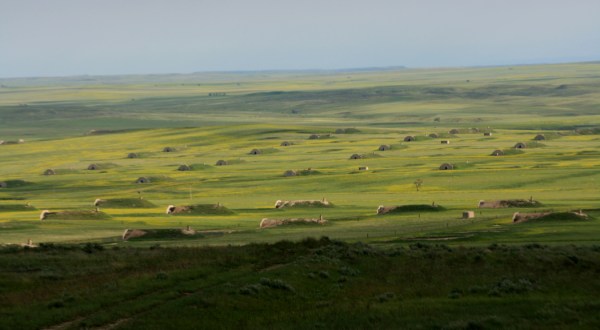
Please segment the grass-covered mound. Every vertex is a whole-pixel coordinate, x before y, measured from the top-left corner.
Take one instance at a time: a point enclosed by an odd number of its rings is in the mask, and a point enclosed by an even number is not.
[[[98,200],[93,205],[106,208],[152,208],[157,206],[149,201],[144,199],[138,198],[118,198],[114,199]]]
[[[537,200],[515,199],[509,199],[507,200],[501,200],[485,201],[483,200],[479,202],[478,207],[481,208],[531,208],[540,207],[544,205]]]
[[[24,180],[18,179],[14,180],[3,180],[5,181],[0,180],[3,184],[0,187],[1,188],[17,188],[32,185],[33,183]]]
[[[201,170],[205,170],[214,168],[213,167],[213,166],[203,163],[199,163],[195,164],[191,164],[190,167],[192,171]]]
[[[368,159],[381,158],[383,157],[381,154],[373,152],[362,155],[363,160],[364,159]],[[399,149],[401,148],[396,148]]]
[[[335,134],[354,134],[362,132],[358,129],[354,128],[339,128],[335,130]]]
[[[417,204],[413,204],[415,205],[406,205],[400,206],[395,209],[396,212],[436,212],[443,211],[446,209],[445,208],[439,205]]]
[[[530,220],[533,221],[564,221],[568,222],[575,221],[583,221],[591,219],[590,217],[584,214],[575,212],[555,212],[536,218]]]
[[[405,144],[391,144],[390,147],[391,147],[390,150],[397,150],[402,149],[406,149],[409,147]],[[379,152],[379,149],[378,150]]]
[[[503,155],[517,155],[525,153],[520,149],[511,148],[509,149],[505,149],[501,151],[503,151]]]
[[[311,169],[304,169],[302,170],[297,171],[297,175],[303,176],[312,175],[318,175],[323,173],[317,170]]]
[[[246,163],[246,160],[239,158],[235,159],[225,160],[226,165],[233,165]]]
[[[476,134],[481,132],[481,129],[477,128],[456,128],[451,130],[447,133],[452,134]]]
[[[308,168],[309,169],[297,170],[286,170],[283,174],[284,177],[306,176],[311,175],[317,175],[322,174],[322,172]]]
[[[6,204],[4,205],[0,204],[0,212],[19,211],[32,211],[36,210],[36,208],[30,205],[26,204]]]
[[[582,128],[575,130],[576,135],[577,134],[584,135],[599,135],[600,133],[600,127],[591,127],[589,128]]]
[[[130,132],[136,131],[136,129],[93,129],[89,131],[88,131],[86,135],[97,135],[116,134]]]
[[[317,224],[322,225],[327,223],[327,221],[321,217],[317,218],[301,218],[279,219],[275,219],[263,218],[260,223],[259,228],[268,228],[280,226],[285,225],[310,225]]]
[[[433,139],[428,136],[423,136],[415,135],[414,137],[413,135],[415,143],[416,142],[427,141]]]
[[[577,152],[577,155],[580,156],[600,156],[600,150],[584,150]]]
[[[503,200],[499,201],[501,206],[502,207],[525,208],[540,207],[544,205],[540,202],[535,200],[515,199],[510,199],[512,200]]]
[[[538,134],[543,136],[543,139],[541,140],[553,140],[558,139],[564,136],[565,135],[558,132],[545,132],[541,134]],[[536,140],[534,136],[533,140]]]
[[[149,181],[150,182],[155,183],[172,181],[174,180],[170,177],[163,175],[158,175],[156,176],[150,176],[146,177]]]
[[[280,150],[275,148],[262,148],[257,150],[260,152],[258,153],[263,154],[271,154],[275,153],[280,152]]]
[[[545,144],[537,141],[529,141],[531,142],[527,142],[527,148],[541,148],[546,146]]]
[[[91,164],[88,166],[88,170],[91,170],[92,165],[95,165],[93,166],[95,170],[104,170],[111,169],[119,167],[119,165],[111,162],[102,162],[98,163],[95,163]]]
[[[288,201],[280,200],[276,201],[275,208],[326,208],[335,207],[332,203],[324,199],[322,200],[292,200]]]
[[[40,220],[96,220],[104,220],[112,218],[107,214],[101,211],[89,210],[71,210],[69,211],[43,211],[40,216]]]
[[[230,215],[235,213],[226,207],[220,204],[194,204],[196,205],[177,206],[173,206],[170,210],[169,214],[178,215]]]
[[[124,241],[125,240],[170,240],[191,239],[195,239],[205,237],[200,233],[196,232],[195,230],[189,229],[174,229],[170,228],[168,229],[130,229],[126,230],[122,237]]]
[[[381,206],[377,209],[377,214],[391,214],[403,213],[426,212],[439,212],[447,210],[439,205],[417,204],[411,205],[393,206],[389,207]]]
[[[72,174],[80,173],[82,171],[75,169],[62,169],[58,168],[60,169],[54,169],[54,173],[55,175]]]

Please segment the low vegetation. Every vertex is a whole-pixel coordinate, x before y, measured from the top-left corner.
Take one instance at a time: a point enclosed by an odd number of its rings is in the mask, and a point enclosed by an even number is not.
[[[28,204],[0,204],[0,212],[17,211],[32,211],[36,210],[36,208]]]
[[[235,213],[226,207],[222,205],[218,204],[197,204],[193,205],[174,207],[172,212],[169,214],[176,215],[230,215]]]
[[[70,210],[66,211],[43,211],[43,220],[103,220],[110,219],[109,215],[101,211],[89,210]]]
[[[153,208],[157,206],[150,201],[140,198],[113,198],[115,199],[99,200],[94,205],[105,208]]]
[[[384,214],[388,214],[403,213],[428,212],[440,212],[445,210],[445,208],[439,205],[400,205],[402,206],[391,207],[389,211]]]
[[[0,142],[0,169],[0,328],[16,329],[123,328],[268,328],[425,328],[448,329],[509,328],[598,328],[600,311],[598,198],[600,175],[599,130],[600,63],[419,70],[395,69],[377,71],[233,73],[74,78],[0,79]]]
[[[18,248],[1,248],[2,277],[0,329],[37,329],[58,326],[68,328],[118,327],[123,328],[193,328],[200,324],[208,328],[395,328],[399,325],[408,328],[596,328],[600,325],[600,302],[596,294],[600,288],[600,247],[549,246],[534,244],[515,246],[498,245],[470,248],[418,243],[389,249],[380,249],[361,243],[347,243],[321,238],[295,242],[283,241],[272,244],[253,244],[243,247],[218,247],[165,249],[157,245],[145,249],[113,248],[95,244],[71,245],[42,245],[38,249]]]

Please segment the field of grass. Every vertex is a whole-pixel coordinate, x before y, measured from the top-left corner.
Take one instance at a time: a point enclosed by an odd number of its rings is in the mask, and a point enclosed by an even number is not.
[[[513,209],[481,209],[474,220],[460,220],[462,210],[476,210],[479,200],[526,199],[532,197],[542,202],[544,210],[566,211],[584,209],[596,216],[600,159],[594,154],[598,147],[597,135],[566,135],[545,142],[542,148],[529,148],[518,154],[494,157],[489,155],[496,149],[510,148],[518,141],[530,141],[537,131],[495,129],[492,137],[484,139],[481,132],[453,136],[449,145],[440,144],[439,139],[425,138],[430,130],[363,129],[357,134],[333,134],[329,139],[309,140],[310,127],[280,126],[262,124],[225,127],[163,129],[28,142],[23,144],[2,146],[3,156],[2,177],[9,185],[1,190],[2,204],[30,204],[36,209],[2,213],[3,243],[20,243],[31,237],[35,242],[72,241],[74,234],[80,240],[118,237],[125,228],[191,226],[198,230],[227,230],[235,233],[198,244],[225,244],[267,240],[300,238],[308,234],[351,240],[377,239],[419,236],[425,231],[453,228],[462,231],[475,226],[510,226]],[[142,198],[158,206],[146,208],[100,207],[111,219],[91,225],[75,221],[39,221],[39,210],[94,209],[93,202],[97,199]],[[316,228],[283,228],[260,230],[257,225],[263,217],[314,217],[320,214],[330,220],[329,225]],[[234,211],[230,216],[172,216],[165,213],[166,205],[187,205],[219,203]],[[374,213],[378,205],[432,204],[442,205],[446,211],[433,214],[416,212],[379,216]],[[322,209],[274,209],[275,200],[322,199],[330,200],[336,207]],[[284,177],[284,171],[312,168],[316,174]],[[424,137],[420,141],[402,142],[406,133]],[[446,162],[454,164],[455,170],[439,171],[438,166]],[[196,164],[191,171],[177,171],[180,164]],[[256,155],[248,154],[254,148],[275,151]],[[214,166],[218,159],[232,160],[228,166]],[[367,158],[355,160],[348,159],[353,153],[365,154]],[[392,150],[376,151],[380,144],[392,144]],[[126,157],[129,152],[139,152],[139,158],[131,159]],[[279,147],[281,141],[294,141],[293,146]],[[42,175],[47,168],[55,169],[56,175]],[[164,146],[173,146],[176,152],[161,152]],[[416,179],[424,181],[419,192],[414,185]],[[86,169],[91,162],[100,165],[98,170]],[[149,178],[149,183],[135,183],[139,177]],[[598,233],[585,228],[590,239]],[[369,166],[369,171],[358,171],[358,166]],[[10,183],[18,179],[23,181],[14,187]],[[434,132],[444,132],[448,129],[439,128]]]
[[[224,74],[175,76],[89,77],[83,82],[74,78],[2,80],[0,112],[1,141],[24,139],[25,143],[0,145],[0,180],[9,185],[0,189],[1,243],[97,241],[124,244],[117,239],[125,229],[192,227],[197,230],[218,230],[229,234],[184,244],[214,245],[269,241],[325,235],[340,240],[382,242],[453,236],[460,244],[492,241],[511,242],[594,242],[600,230],[593,220],[572,226],[565,232],[547,224],[536,224],[536,229],[510,223],[515,209],[480,209],[473,220],[459,219],[463,210],[476,210],[479,200],[537,199],[547,211],[589,210],[592,219],[597,217],[600,171],[599,107],[600,63],[540,66],[367,72]],[[39,211],[90,210],[97,199],[146,199],[152,207],[99,206],[110,218],[96,222],[68,220],[39,221]],[[233,210],[231,215],[170,216],[165,213],[166,205],[218,204]],[[257,229],[261,218],[317,217],[321,215],[329,221],[326,226]],[[414,212],[376,216],[375,211],[379,205],[387,206],[436,203],[446,210],[435,214]],[[336,206],[328,209],[274,209],[275,200],[327,199]],[[283,177],[287,169],[310,175]],[[455,170],[439,171],[441,163],[454,164]],[[527,144],[526,150],[512,149],[518,141]],[[543,141],[532,141],[539,132],[548,138]],[[506,151],[504,156],[490,156],[497,149]],[[377,151],[381,144],[391,145],[391,150]],[[423,183],[419,192],[413,183],[419,178]],[[177,171],[183,164],[191,166],[191,171]],[[149,183],[135,184],[139,177],[148,178]],[[416,136],[416,141],[404,142],[406,135]],[[364,159],[350,160],[352,154],[364,155]],[[224,96],[207,96],[211,92],[226,92]],[[216,166],[217,160],[226,160],[230,165]],[[53,169],[56,175],[42,175],[46,169]],[[310,140],[310,134],[320,134],[322,139]],[[13,209],[28,203],[33,209]],[[250,155],[252,149],[259,149],[262,154]],[[293,142],[291,146],[280,146],[283,141]],[[165,147],[172,147],[174,152],[162,152]],[[128,153],[136,153],[138,158],[127,158]],[[359,166],[368,166],[368,171],[358,171]],[[86,169],[96,163],[98,170]],[[351,134],[340,133],[350,127]],[[440,138],[427,137],[435,132]]]
[[[254,244],[243,247],[182,248],[170,249],[155,247],[148,249],[118,248],[106,249],[96,243],[77,246],[45,245],[38,249],[0,248],[0,261],[3,265],[0,281],[0,311],[4,311],[0,320],[0,329],[72,329],[91,328],[95,329],[282,328],[370,329],[395,328],[475,329],[596,328],[600,325],[600,301],[597,294],[600,289],[600,247],[553,247],[531,244],[519,247],[493,244],[482,248],[449,247],[445,245],[414,244],[382,250],[360,243],[351,244],[323,239],[306,239],[298,243]]]
[[[586,315],[600,311],[597,302],[600,229],[600,63],[479,68],[367,71],[219,73],[183,75],[0,79],[0,151],[0,262],[9,267],[0,269],[0,328],[30,328],[147,327],[163,315],[187,314],[172,323],[183,327],[212,314],[211,328],[226,321],[224,327],[279,327],[293,320],[296,327],[377,328],[405,324],[409,327],[459,328],[518,327],[595,327],[600,320]],[[261,219],[327,219],[325,224],[297,224],[261,229]],[[538,200],[537,207],[478,208],[479,201]],[[277,200],[328,200],[332,207],[274,208]],[[514,213],[557,212],[541,220],[512,223]],[[256,319],[245,319],[245,313],[217,314],[222,309],[260,312]],[[127,229],[146,231],[147,235],[126,240],[122,238]],[[166,214],[169,206],[195,208],[192,213]],[[379,206],[400,208],[383,216],[376,213]],[[325,236],[330,239],[292,244],[306,238]],[[462,219],[463,211],[475,211],[475,218]],[[453,164],[453,170],[439,170],[442,163]],[[570,215],[571,210],[586,213],[586,218]],[[36,248],[17,248],[30,240]],[[504,156],[491,156],[494,150],[503,150]],[[391,145],[391,150],[378,151],[380,145]],[[290,308],[267,313],[283,304]],[[437,315],[428,319],[414,313]],[[521,141],[527,148],[513,149]],[[40,220],[44,209],[51,215]],[[289,169],[299,175],[284,176]],[[25,318],[31,311],[40,317]],[[539,133],[547,139],[534,141]]]

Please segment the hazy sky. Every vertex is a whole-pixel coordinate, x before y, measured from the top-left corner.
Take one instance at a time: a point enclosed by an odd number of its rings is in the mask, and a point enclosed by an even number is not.
[[[0,77],[94,74],[193,72],[223,70],[320,69],[401,65],[411,67],[465,66],[600,60],[600,0],[294,0],[0,0]]]

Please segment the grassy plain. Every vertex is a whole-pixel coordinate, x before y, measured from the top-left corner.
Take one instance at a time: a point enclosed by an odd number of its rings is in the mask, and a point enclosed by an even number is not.
[[[191,225],[195,230],[222,230],[229,234],[200,241],[196,244],[238,244],[325,235],[337,239],[381,242],[432,236],[456,237],[457,241],[546,242],[595,241],[599,230],[593,221],[572,226],[565,232],[554,225],[512,226],[510,219],[515,209],[478,210],[475,220],[460,220],[461,211],[474,209],[480,200],[534,198],[544,204],[543,210],[566,211],[585,208],[597,216],[600,172],[600,139],[597,131],[600,63],[539,66],[350,72],[199,74],[175,76],[88,77],[53,79],[5,79],[0,90],[2,140],[26,139],[26,144],[0,145],[0,180],[25,180],[20,186],[0,190],[1,204],[31,204],[37,211],[2,212],[3,243],[21,243],[30,238],[36,242],[117,241],[125,228],[155,228]],[[153,209],[104,209],[112,218],[103,222],[75,221],[39,222],[39,210],[89,209],[96,198],[134,198],[143,197],[158,206]],[[164,213],[167,204],[221,203],[236,212],[231,216],[171,217]],[[258,222],[264,217],[313,217],[321,214],[330,221],[328,226],[258,230]],[[374,215],[378,205],[430,204],[434,202],[448,209],[437,214]],[[336,208],[313,210],[274,210],[276,199],[329,199]],[[284,170],[316,169],[317,175],[283,177]],[[438,165],[447,162],[456,165],[455,171],[438,171]],[[515,154],[511,149],[519,141],[531,146]],[[335,134],[339,128],[356,128],[359,133]],[[308,140],[312,133],[331,134],[330,138]],[[504,157],[489,156],[496,148],[509,152]],[[134,184],[138,177],[150,177],[150,184]],[[540,132],[549,138],[538,143],[531,140]],[[184,163],[192,166],[193,170],[182,172],[175,170]],[[423,188],[418,193],[413,184],[416,179],[423,180]],[[381,144],[391,144],[392,150],[376,151]],[[416,135],[417,141],[403,142],[405,135]],[[228,160],[232,165],[214,166],[219,159]],[[98,171],[85,170],[92,162],[100,166]],[[365,159],[349,160],[353,153],[365,155]],[[41,175],[48,168],[55,169],[57,175]],[[249,155],[253,148],[264,150],[262,155]],[[167,146],[177,149],[174,153],[161,152]],[[139,158],[127,159],[129,152],[139,153]],[[88,135],[91,128],[107,134]],[[280,147],[281,141],[292,141],[292,146]],[[369,171],[359,172],[358,166],[369,166]],[[228,93],[224,96],[208,96],[213,92]],[[484,137],[482,131],[492,131],[491,137]],[[460,134],[449,134],[450,129],[459,129]],[[440,138],[428,138],[430,133],[440,134]],[[451,140],[449,145],[440,144],[441,139]]]
[[[534,312],[536,321],[551,327],[598,325],[598,319],[584,317],[600,305],[590,294],[597,291],[600,184],[600,63],[479,68],[361,71],[226,73],[179,75],[18,79],[0,79],[0,140],[26,142],[0,145],[0,181],[8,184],[0,190],[0,244],[44,243],[77,244],[57,247],[45,245],[38,252],[5,246],[0,261],[7,265],[0,290],[3,315],[14,315],[2,326],[37,328],[74,320],[62,327],[147,327],[161,311],[169,315],[180,308],[246,310],[257,297],[266,302],[263,311],[270,310],[271,303],[292,303],[287,315],[276,313],[254,321],[236,313],[226,327],[281,327],[293,317],[298,327],[392,327],[403,322],[409,327],[507,327],[532,316],[518,311],[534,304],[545,306]],[[39,220],[40,211],[92,211],[95,199],[144,199],[154,204],[146,207],[99,207],[107,219]],[[582,210],[590,216],[588,220],[559,219],[512,224],[512,213]],[[234,211],[226,215],[166,215],[167,205],[218,204]],[[261,218],[315,218],[323,215],[327,225],[298,225],[259,229]],[[532,199],[542,202],[538,208],[477,209],[480,200]],[[376,216],[377,206],[433,204],[444,206],[442,212],[407,212]],[[275,200],[328,199],[335,207],[274,209]],[[458,270],[454,263],[480,275],[450,277],[444,286],[432,273],[419,280],[431,266],[444,275]],[[323,236],[348,243],[367,242],[371,247],[329,241],[246,246],[251,243],[269,243]],[[336,247],[354,251],[328,257],[339,260],[307,265],[291,261],[315,258]],[[120,238],[125,229],[149,229],[168,234],[124,241]],[[340,266],[356,267],[363,276],[350,285],[340,284]],[[120,299],[137,302],[129,310],[101,310]],[[192,238],[174,235],[168,229],[190,227],[200,233]],[[98,288],[113,288],[103,293],[84,283],[98,271]],[[284,171],[310,169],[312,174],[285,178]],[[501,299],[489,294],[497,286],[510,291]],[[308,292],[311,281],[325,281],[314,287],[330,297]],[[172,285],[183,279],[194,302],[187,303],[186,288]],[[474,219],[460,219],[464,210],[475,210]],[[422,273],[398,274],[398,269],[416,268]],[[22,316],[33,309],[41,317],[29,320]],[[439,171],[441,163],[453,163],[455,170]],[[302,313],[299,304],[322,306]],[[288,297],[284,283],[294,287],[297,292]],[[485,312],[490,308],[501,308],[500,317]],[[516,152],[512,147],[522,141],[529,146]],[[436,314],[428,321],[414,313]],[[177,171],[182,164],[191,165],[192,171]],[[504,156],[490,156],[497,148],[506,152]],[[532,141],[537,134],[545,134],[546,141]],[[406,135],[416,136],[416,142],[403,142]],[[229,166],[215,166],[217,160],[228,160]],[[331,135],[311,141],[310,134]],[[150,179],[150,183],[135,183],[140,176]],[[358,130],[350,134],[335,132],[347,128]],[[419,192],[413,183],[419,178],[423,183]],[[377,151],[382,144],[391,145],[391,150]],[[350,160],[352,154],[364,155],[364,159]],[[401,248],[399,260],[389,256]],[[411,292],[400,288],[408,280]],[[330,315],[345,315],[349,323]],[[190,255],[207,255],[206,262]],[[59,289],[44,291],[52,282]],[[123,318],[129,312],[143,317]],[[519,264],[536,266],[531,272]],[[27,302],[39,295],[34,307]],[[528,328],[536,322],[514,326]],[[42,175],[49,168],[57,174]],[[250,155],[255,147],[263,153]],[[384,285],[374,279],[388,278]],[[176,151],[162,152],[167,145]],[[264,269],[255,265],[264,259]],[[277,249],[275,256],[264,250]],[[96,163],[98,170],[86,169]]]

